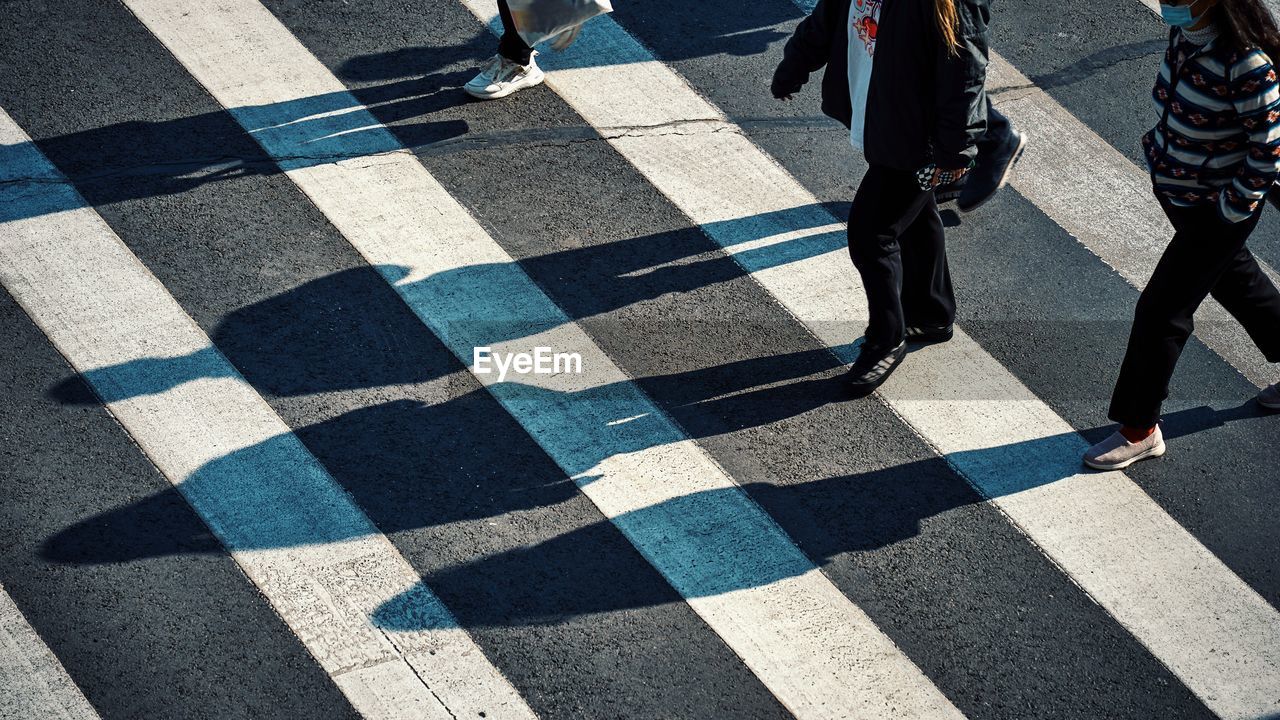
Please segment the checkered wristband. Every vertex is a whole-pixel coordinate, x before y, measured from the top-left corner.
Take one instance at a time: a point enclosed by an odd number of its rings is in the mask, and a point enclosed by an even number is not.
[[[930,191],[937,187],[943,186],[952,183],[963,174],[963,171],[957,170],[946,170],[938,172],[936,164],[931,163],[917,171],[916,176],[918,185],[922,191]],[[936,183],[935,181],[935,173],[937,173]]]

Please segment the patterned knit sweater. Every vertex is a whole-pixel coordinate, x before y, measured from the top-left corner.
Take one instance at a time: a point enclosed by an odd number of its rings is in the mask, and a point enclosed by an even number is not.
[[[1223,219],[1231,223],[1243,221],[1257,211],[1280,173],[1280,84],[1269,57],[1257,48],[1244,53],[1225,48],[1219,38],[1200,46],[1188,41],[1180,30],[1174,30],[1152,94],[1161,121],[1141,139],[1155,191],[1179,207],[1215,202]]]

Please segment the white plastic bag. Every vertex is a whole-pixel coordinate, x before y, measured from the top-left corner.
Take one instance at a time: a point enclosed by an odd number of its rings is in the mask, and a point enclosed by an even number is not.
[[[507,0],[518,32],[528,45],[532,47],[563,32],[580,25],[593,17],[613,11],[610,0]]]

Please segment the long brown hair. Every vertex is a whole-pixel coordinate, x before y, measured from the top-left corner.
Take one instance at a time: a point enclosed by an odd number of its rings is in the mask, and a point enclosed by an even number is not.
[[[1219,11],[1219,29],[1225,39],[1234,50],[1243,52],[1256,47],[1264,51],[1274,63],[1280,62],[1280,31],[1270,11],[1261,0],[1220,0],[1216,6]]]
[[[957,55],[960,46],[959,35],[959,21],[958,12],[954,0],[935,0],[935,21],[942,41],[951,55]]]

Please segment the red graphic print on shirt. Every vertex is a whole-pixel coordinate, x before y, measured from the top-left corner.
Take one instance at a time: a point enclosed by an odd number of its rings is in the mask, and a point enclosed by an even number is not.
[[[878,19],[882,0],[853,0],[852,25],[850,32],[858,37],[865,44],[869,56],[874,56],[874,52],[878,28]]]

